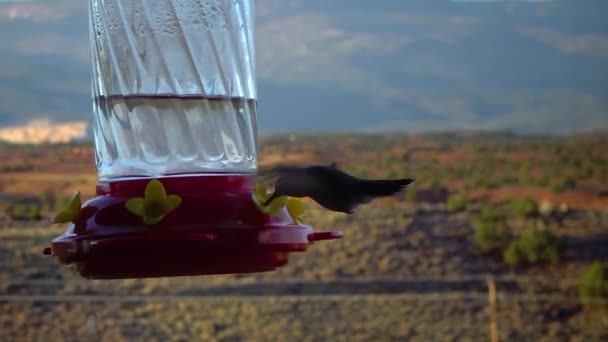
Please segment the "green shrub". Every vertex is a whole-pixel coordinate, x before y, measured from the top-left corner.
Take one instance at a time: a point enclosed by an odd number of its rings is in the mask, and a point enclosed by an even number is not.
[[[492,206],[486,206],[481,209],[479,213],[475,218],[475,220],[485,222],[503,222],[506,220],[506,216],[500,208]]]
[[[551,186],[551,190],[556,193],[575,189],[576,185],[576,180],[574,177],[570,176],[565,176],[560,182],[556,183]]]
[[[524,258],[518,249],[517,242],[513,240],[508,246],[503,253],[503,259],[504,263],[513,268],[521,266],[524,262]]]
[[[503,260],[508,266],[516,267],[525,264],[535,264],[545,262],[559,262],[562,252],[562,247],[559,239],[549,231],[533,228],[527,230],[516,240],[512,241],[503,254]]]
[[[41,208],[37,205],[29,205],[29,207],[26,215],[28,219],[33,220],[40,220],[42,217],[41,212]]]
[[[576,178],[572,176],[567,176],[562,180],[561,184],[561,188],[564,190],[571,190],[575,189],[576,185]]]
[[[466,210],[469,201],[468,196],[466,193],[458,193],[460,194],[455,194],[450,196],[447,201],[446,205],[446,209],[450,212],[454,213],[457,212],[461,212],[465,210]]]
[[[54,191],[49,189],[45,189],[40,193],[38,197],[42,203],[44,207],[51,210],[55,207],[56,199],[56,195]]]
[[[471,187],[476,188],[481,188],[485,182],[485,177],[480,174],[477,174],[475,173],[468,178],[468,182]]]
[[[525,258],[530,263],[535,263],[543,261],[555,262],[559,261],[561,254],[561,245],[559,239],[549,231],[532,228],[524,232],[518,239],[518,248]]]
[[[502,250],[508,243],[511,237],[509,226],[504,222],[489,222],[479,221],[474,224],[474,242],[483,253]]]
[[[585,272],[579,284],[578,288],[579,298],[584,305],[588,305],[596,303],[599,300],[603,301],[608,300],[608,263],[594,262]]]
[[[506,218],[503,212],[499,208],[491,206],[487,206],[482,208],[480,212],[474,217],[474,234],[473,238],[475,243],[482,252],[490,252],[503,249],[508,243],[511,238],[511,234],[510,229],[506,222]]]
[[[591,170],[592,178],[598,180],[603,180],[608,173],[608,165],[604,162],[596,162],[598,163],[594,163],[591,167]]]
[[[417,200],[417,194],[416,190],[412,189],[410,189],[405,192],[404,199],[409,202],[415,203]]]
[[[41,209],[38,205],[34,204],[22,203],[17,203],[11,205],[7,207],[5,211],[7,216],[13,219],[18,220],[40,220],[42,217],[41,213]]]
[[[560,193],[562,190],[561,185],[557,183],[554,183],[550,185],[550,188],[551,192],[556,193]]]
[[[551,183],[551,177],[550,177],[547,175],[543,175],[536,181],[538,185],[545,188],[549,186]]]
[[[511,206],[511,210],[512,214],[516,217],[523,218],[529,218],[537,216],[538,212],[538,206],[536,202],[532,199],[527,197],[523,197],[512,201]]]
[[[441,180],[437,177],[431,177],[428,181],[428,187],[431,189],[440,189],[442,185],[441,182]]]

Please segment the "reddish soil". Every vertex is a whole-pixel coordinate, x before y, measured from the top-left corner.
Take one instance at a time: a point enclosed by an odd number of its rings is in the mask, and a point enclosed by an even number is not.
[[[543,201],[548,201],[557,205],[566,204],[569,208],[584,209],[608,210],[608,197],[605,196],[601,197],[592,192],[580,190],[567,191],[559,193],[555,193],[549,190],[540,188],[516,186],[504,186],[498,189],[474,191],[469,195],[473,198],[487,198],[490,202],[497,203],[505,202],[514,198],[525,197],[530,197],[539,203]]]

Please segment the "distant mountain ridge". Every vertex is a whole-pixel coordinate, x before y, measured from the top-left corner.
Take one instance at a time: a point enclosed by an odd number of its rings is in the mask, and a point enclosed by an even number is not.
[[[260,132],[357,131],[369,132],[426,131],[457,129],[480,130],[505,130],[523,133],[559,134],[608,128],[608,20],[608,1],[477,1],[417,0],[375,3],[369,1],[309,0],[257,0],[256,37]],[[55,0],[49,3],[40,1],[0,3],[0,39],[4,43],[0,55],[0,126],[23,124],[36,119],[49,119],[55,122],[92,121],[86,1]]]

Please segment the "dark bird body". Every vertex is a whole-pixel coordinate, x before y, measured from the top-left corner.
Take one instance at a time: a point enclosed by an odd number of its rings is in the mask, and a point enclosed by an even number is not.
[[[269,204],[273,199],[281,196],[300,197],[309,197],[325,208],[333,211],[351,214],[358,205],[368,203],[376,198],[390,196],[400,191],[415,180],[411,179],[379,180],[369,180],[357,178],[342,171],[333,164],[329,166],[294,167],[290,166],[275,168],[267,172],[262,172],[262,176],[267,175],[276,179],[274,186],[274,193],[265,204]]]

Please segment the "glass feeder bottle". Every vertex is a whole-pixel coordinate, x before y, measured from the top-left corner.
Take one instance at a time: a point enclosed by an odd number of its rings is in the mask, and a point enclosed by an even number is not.
[[[257,152],[255,59],[254,44],[253,0],[90,0],[90,34],[93,68],[93,85],[95,158],[100,182],[133,178],[215,174],[247,174],[256,172]]]

